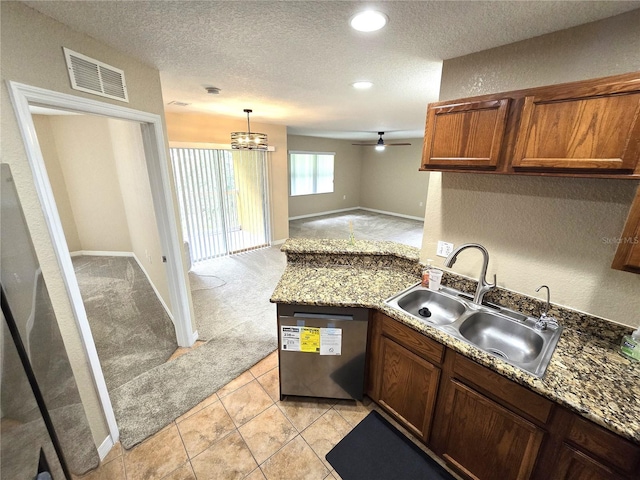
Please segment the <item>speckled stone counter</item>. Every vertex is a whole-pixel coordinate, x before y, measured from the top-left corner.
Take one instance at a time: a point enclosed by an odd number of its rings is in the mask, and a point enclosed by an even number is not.
[[[528,388],[635,442],[640,444],[640,363],[627,360],[618,353],[618,345],[622,335],[629,333],[632,329],[554,305],[551,312],[565,328],[543,379],[538,379],[409,315],[385,305],[384,300],[417,283],[421,272],[418,249],[390,242],[330,240],[290,239],[281,247],[287,256],[287,267],[271,298],[274,303],[361,307],[376,309]],[[485,298],[489,301],[537,317],[542,303],[536,299],[498,288],[490,292]],[[475,291],[475,282],[445,271],[442,284],[467,292]]]

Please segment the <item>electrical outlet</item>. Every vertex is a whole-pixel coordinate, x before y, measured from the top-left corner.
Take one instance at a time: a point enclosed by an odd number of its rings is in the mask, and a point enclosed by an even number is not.
[[[343,195],[343,200],[346,200],[347,196],[345,195]]]
[[[423,206],[423,202],[421,202],[423,201],[419,202],[419,207],[422,207]]]
[[[448,257],[452,252],[454,248],[454,244],[442,241],[438,241],[437,246],[437,256],[444,257]]]

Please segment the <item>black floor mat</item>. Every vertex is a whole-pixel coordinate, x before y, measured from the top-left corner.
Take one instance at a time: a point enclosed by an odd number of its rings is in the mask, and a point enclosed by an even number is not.
[[[391,480],[395,479],[410,480],[455,480],[452,476],[436,462],[415,445],[376,411],[373,411],[345,437],[327,454],[326,458],[343,480]]]

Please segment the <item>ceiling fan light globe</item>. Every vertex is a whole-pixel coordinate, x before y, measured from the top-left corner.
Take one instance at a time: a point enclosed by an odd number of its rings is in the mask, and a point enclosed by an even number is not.
[[[379,143],[379,144],[375,146],[375,150],[378,151],[384,151],[385,149],[385,145]]]

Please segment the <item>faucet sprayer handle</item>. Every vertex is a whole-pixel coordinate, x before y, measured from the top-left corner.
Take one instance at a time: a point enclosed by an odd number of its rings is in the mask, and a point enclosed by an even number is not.
[[[492,285],[489,285],[490,288],[495,288],[497,285],[497,276],[498,275],[494,274],[494,281]]]

